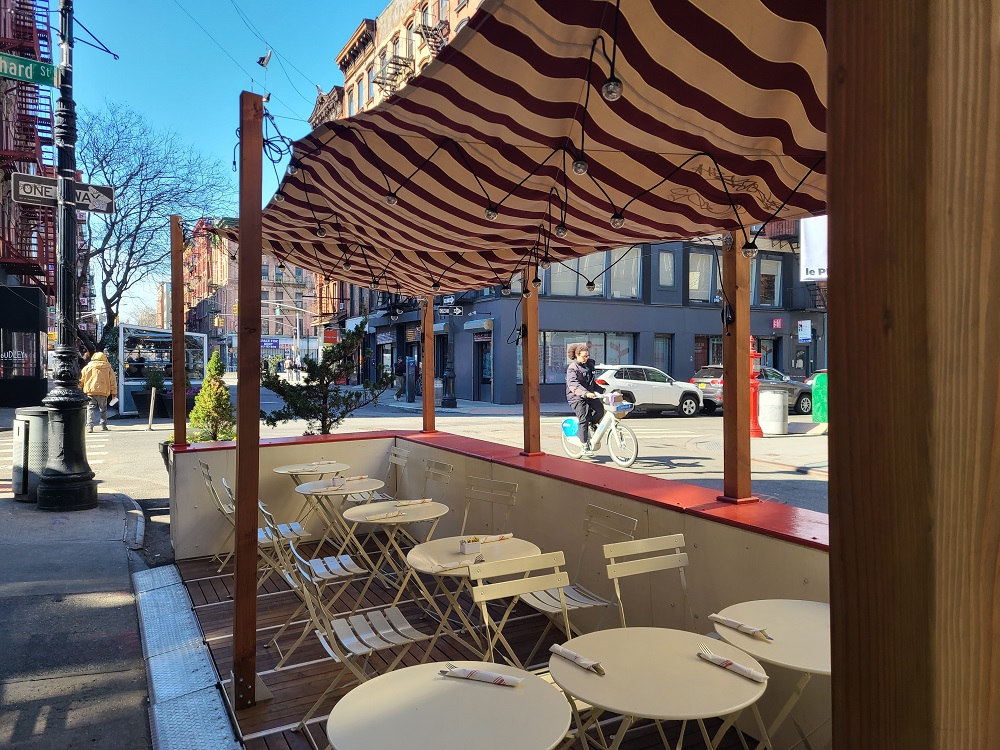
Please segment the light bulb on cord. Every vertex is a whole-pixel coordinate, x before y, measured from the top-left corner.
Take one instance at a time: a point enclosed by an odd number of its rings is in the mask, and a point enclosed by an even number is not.
[[[596,287],[596,283],[593,281],[588,280],[586,284],[586,288],[588,292],[592,292],[595,291]]]
[[[486,219],[492,221],[498,219],[498,211],[491,205],[485,210],[484,215]]]
[[[321,238],[327,237],[327,230],[321,225],[316,228],[316,235]]]
[[[274,201],[277,203],[281,203],[285,201],[285,196],[282,191],[278,191],[274,196]]]
[[[615,213],[610,220],[610,224],[612,228],[619,229],[623,227],[625,223],[625,220],[623,215],[619,213]]]
[[[532,293],[531,289],[527,287],[524,287],[521,292],[522,298],[526,299],[531,297]]]
[[[746,259],[755,259],[758,253],[758,249],[754,241],[748,241],[742,246],[741,253]]]
[[[385,201],[387,205],[392,206],[396,205],[398,202],[398,195],[394,192],[390,192],[385,196]]]
[[[568,231],[567,227],[564,223],[560,223],[555,227],[554,232],[557,238],[563,238],[567,235]]]
[[[440,284],[436,281],[434,281],[431,286],[431,290],[435,292],[439,291],[441,287],[440,288]]]
[[[614,102],[621,98],[623,90],[623,85],[620,79],[612,75],[606,81],[602,87],[602,95],[605,100],[609,102]]]
[[[542,285],[542,281],[537,275],[532,279],[531,283],[534,288],[537,289]]]
[[[343,264],[344,271],[345,270],[349,270],[352,268],[352,264],[350,260],[346,259]]]
[[[501,287],[501,296],[511,296],[511,287],[504,283]]]
[[[542,270],[549,270],[551,263],[547,256],[540,261],[539,266]]]
[[[286,171],[287,176],[294,176],[298,171],[298,166],[293,162],[287,166]]]
[[[589,166],[587,161],[581,156],[573,161],[572,166],[573,172],[578,175],[584,175],[587,173]]]

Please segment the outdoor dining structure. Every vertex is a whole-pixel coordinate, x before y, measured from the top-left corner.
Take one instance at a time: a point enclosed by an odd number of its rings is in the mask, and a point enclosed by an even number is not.
[[[1000,255],[997,250],[997,52],[990,40],[1000,6],[938,1],[906,8],[858,1],[789,3],[772,0],[488,0],[431,64],[385,104],[351,118],[327,123],[294,144],[287,176],[262,212],[259,205],[266,114],[259,94],[241,95],[239,267],[241,280],[260,279],[260,251],[335,278],[424,300],[424,352],[432,351],[432,297],[443,292],[520,284],[525,438],[522,451],[435,430],[432,359],[423,361],[423,429],[260,441],[258,372],[260,293],[252,284],[240,285],[238,443],[173,446],[170,525],[179,566],[247,747],[303,746],[554,747],[712,746],[987,747],[1000,732],[996,638],[1000,514],[997,449]],[[537,296],[532,281],[548,265],[604,249],[723,234],[726,476],[723,493],[540,453]],[[830,216],[830,517],[755,499],[749,481],[749,268],[762,224],[823,213]],[[349,466],[313,479],[304,466],[321,460]],[[235,486],[232,502],[211,500],[224,477]],[[236,561],[217,568],[232,529]],[[484,498],[483,482],[507,488]]]

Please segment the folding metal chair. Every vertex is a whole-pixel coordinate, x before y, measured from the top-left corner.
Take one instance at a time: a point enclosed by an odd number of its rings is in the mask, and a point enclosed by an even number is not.
[[[666,570],[677,569],[689,622],[692,618],[688,598],[688,591],[684,568],[688,563],[688,554],[682,550],[685,544],[683,533],[604,545],[604,553],[609,562],[607,569],[608,578],[613,581],[615,594],[622,627],[627,627],[619,580],[626,577]],[[673,552],[665,553],[666,549]]]
[[[258,569],[260,573],[257,583],[257,589],[276,571],[280,576],[283,566],[278,554],[278,548],[282,545],[294,541],[298,541],[309,536],[308,532],[304,531],[298,521],[287,524],[277,522],[262,501],[258,501],[259,512],[265,521],[265,527],[258,527],[258,556],[261,563]],[[229,488],[223,479],[224,485],[229,492]],[[275,529],[274,534],[268,529]]]
[[[518,487],[517,483],[478,477],[468,477],[465,494],[465,505],[460,534],[465,535],[470,510],[473,502],[480,502],[487,503],[490,507],[490,520],[483,532],[504,533],[510,530],[508,526],[511,512],[516,502]],[[498,507],[503,507],[503,522],[498,524],[494,516],[494,512]]]
[[[578,579],[592,539],[596,537],[609,542],[632,540],[638,524],[637,519],[594,505],[588,505],[584,521],[584,538],[577,564],[572,576],[574,580]],[[533,664],[532,660],[552,627],[560,625],[560,605],[558,594],[554,589],[522,594],[522,601],[548,617],[549,621],[527,659],[527,664]],[[613,602],[590,591],[578,583],[574,583],[562,590],[568,612],[597,608],[609,608]],[[563,631],[567,640],[582,633],[570,621],[571,631]],[[594,629],[600,629],[603,617]]]
[[[215,503],[217,509],[223,516],[229,525],[229,532],[223,544],[223,550],[229,549],[223,557],[221,552],[213,557],[212,561],[219,560],[222,562],[216,572],[221,572],[234,554],[235,548],[230,546],[235,534],[235,502],[226,503],[222,500],[214,485],[209,466],[204,461],[198,461],[207,488]]]
[[[385,489],[374,494],[373,501],[398,500],[399,483],[406,466],[410,451],[393,445],[389,450],[388,465],[385,480]]]

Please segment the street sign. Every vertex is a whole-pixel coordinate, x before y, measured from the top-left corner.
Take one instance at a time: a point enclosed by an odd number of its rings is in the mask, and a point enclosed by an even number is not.
[[[451,306],[455,304],[455,295],[448,295],[444,296],[442,301],[444,305]]]
[[[0,53],[0,77],[8,78],[57,88],[57,67],[51,64],[7,54]]]
[[[260,348],[262,349],[279,350],[279,339],[271,337],[262,337],[260,341]]]
[[[438,314],[443,316],[447,316],[451,314],[452,308],[450,307],[439,307],[437,310]]]
[[[19,173],[13,173],[12,178],[13,198],[15,202],[54,207],[58,205],[57,179]],[[114,187],[76,183],[76,201],[78,210],[109,214],[114,212]]]

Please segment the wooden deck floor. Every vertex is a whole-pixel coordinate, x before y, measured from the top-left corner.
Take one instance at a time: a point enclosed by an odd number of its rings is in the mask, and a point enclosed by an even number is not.
[[[284,633],[276,646],[269,642],[299,605],[299,597],[274,575],[257,592],[257,668],[264,685],[273,693],[273,699],[236,712],[235,718],[247,750],[308,750],[311,746],[303,734],[292,730],[344,667],[331,660],[314,637],[309,635],[282,670],[274,669],[284,652],[297,640],[305,625],[304,616]],[[220,573],[208,558],[177,563],[218,673],[228,687],[232,665],[233,587],[232,563]],[[526,607],[520,607],[503,631],[522,660],[526,658],[544,628],[545,618]],[[439,661],[482,658],[460,639],[447,634],[439,639],[426,660]],[[345,690],[338,690],[326,699],[307,727],[319,749],[326,747],[325,719]],[[633,728],[622,746],[623,750],[641,750],[663,746],[654,727]],[[413,625],[429,635],[437,628],[437,621],[425,616],[411,600],[404,600],[398,605]],[[393,594],[373,583],[361,604],[361,609],[390,605]],[[704,744],[696,724],[690,724],[685,733],[684,749],[704,750]],[[355,583],[343,594],[337,608],[345,612],[355,605],[362,585]],[[426,642],[414,645],[399,667],[414,665],[424,660]],[[728,732],[719,750],[734,750],[741,747],[735,732]],[[370,671],[379,672],[387,663],[383,655],[374,654],[370,663]],[[668,738],[675,747],[680,724],[664,724]],[[558,635],[554,632],[546,639],[555,642]],[[719,723],[710,722],[710,732]]]

